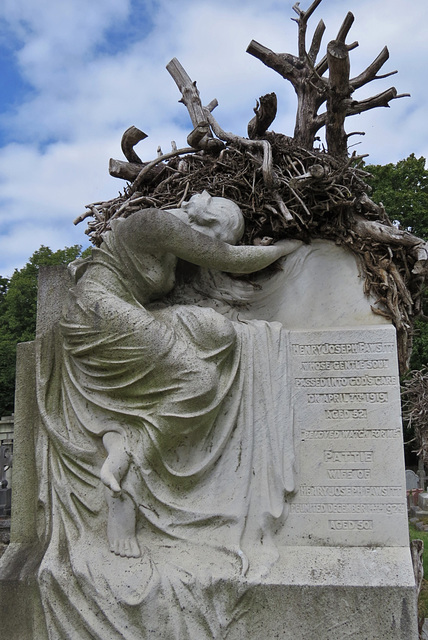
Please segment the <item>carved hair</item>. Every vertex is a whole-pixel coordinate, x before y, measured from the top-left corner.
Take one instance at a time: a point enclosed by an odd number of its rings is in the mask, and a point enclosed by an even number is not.
[[[181,208],[185,209],[188,216],[199,214],[202,218],[205,211],[206,212],[221,214],[226,224],[227,228],[232,235],[235,241],[240,240],[245,230],[245,224],[243,215],[241,209],[232,200],[221,197],[213,197],[205,190],[200,194],[196,194],[192,196],[188,202],[184,202]]]

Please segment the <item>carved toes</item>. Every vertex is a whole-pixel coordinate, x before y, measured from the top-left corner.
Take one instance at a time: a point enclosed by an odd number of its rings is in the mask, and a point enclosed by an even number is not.
[[[110,549],[114,554],[122,557],[137,558],[141,556],[141,552],[137,541],[135,537],[130,538],[123,538],[115,539],[110,545]]]

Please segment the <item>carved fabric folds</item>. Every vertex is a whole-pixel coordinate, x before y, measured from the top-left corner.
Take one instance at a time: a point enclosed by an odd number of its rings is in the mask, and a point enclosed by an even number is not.
[[[246,322],[231,321],[210,308],[181,304],[148,312],[131,295],[125,302],[101,282],[91,281],[93,296],[83,297],[78,285],[72,289],[60,327],[38,339],[38,403],[48,440],[49,487],[44,502],[51,519],[47,536],[47,549],[39,571],[39,583],[50,639],[69,638],[111,640],[157,637],[180,639],[221,638],[251,604],[251,576],[261,576],[277,558],[274,536],[287,514],[286,494],[293,491],[293,438],[287,380],[288,334],[279,323],[250,320]],[[122,558],[110,553],[107,537],[107,506],[99,474],[105,455],[100,436],[113,429],[125,437],[132,461],[121,487],[138,507],[137,535],[143,557]],[[240,572],[247,559],[250,567],[246,578]],[[218,587],[229,579],[229,588]]]

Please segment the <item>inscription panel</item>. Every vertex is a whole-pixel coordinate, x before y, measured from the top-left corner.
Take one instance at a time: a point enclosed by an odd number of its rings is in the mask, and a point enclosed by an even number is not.
[[[291,373],[294,402],[297,488],[290,504],[289,517],[283,533],[286,544],[306,545],[359,546],[373,545],[406,546],[408,541],[399,379],[396,351],[395,329],[391,326],[308,332],[290,331]]]

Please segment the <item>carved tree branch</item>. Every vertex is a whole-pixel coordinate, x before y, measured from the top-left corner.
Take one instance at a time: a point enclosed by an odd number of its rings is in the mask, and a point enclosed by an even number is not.
[[[315,69],[316,73],[321,76],[327,71],[328,67],[327,55],[325,55],[316,66]],[[348,52],[358,47],[359,43],[356,41],[352,43],[347,45],[346,45]]]
[[[204,121],[203,107],[202,106],[199,92],[196,86],[196,82],[193,82],[179,61],[175,57],[165,66],[174,80],[182,95],[181,103],[182,101],[184,103],[189,113],[194,128],[199,124]]]
[[[354,21],[354,15],[350,12],[349,11],[343,22],[340,28],[336,37],[336,41],[343,43],[345,43],[346,38],[351,28]]]
[[[223,130],[213,116],[207,109],[203,109],[212,129],[216,136],[225,142],[248,148],[257,148],[263,151],[262,171],[264,183],[271,191],[281,213],[286,221],[292,221],[293,217],[279,194],[275,189],[276,181],[276,176],[273,169],[272,149],[270,143],[266,140],[250,140]]]
[[[329,78],[329,89],[327,101],[326,139],[329,153],[334,156],[340,158],[347,158],[347,137],[344,126],[345,119],[347,114],[346,101],[350,97],[351,91],[349,83],[350,64],[348,51],[346,46],[342,40],[334,40],[329,43],[327,49],[328,66],[330,71]]]
[[[306,26],[309,19],[313,13],[322,1],[323,0],[314,0],[314,1],[307,11],[302,11],[300,8],[300,2],[296,2],[293,6],[293,10],[298,14],[299,18],[294,20],[299,23],[299,46],[300,44],[300,27],[302,24],[303,46],[304,48],[305,44],[304,38],[306,31]],[[303,49],[303,53],[305,53],[305,49]]]
[[[300,7],[300,2],[296,2],[293,6],[292,8],[299,16],[299,18],[306,19],[306,22],[312,14],[316,9],[322,1],[323,0],[314,0],[314,1],[310,7],[306,12],[301,10]]]
[[[295,20],[298,25],[298,57],[285,53],[275,53],[266,47],[253,40],[247,48],[247,52],[261,60],[267,66],[271,68],[292,84],[296,92],[298,100],[294,138],[298,145],[309,149],[313,148],[314,138],[319,127],[316,121],[318,109],[326,99],[326,91],[327,81],[321,77],[314,67],[325,28],[323,20],[317,25],[308,54],[306,50],[306,36],[307,22],[322,0],[314,0],[307,11],[301,10],[299,1],[292,7],[299,17]]]
[[[234,144],[238,146],[257,148],[263,150],[263,163],[262,168],[265,184],[272,185],[274,180],[272,165],[272,152],[270,143],[266,140],[250,140],[239,136],[230,132],[225,132],[221,127],[212,114],[205,109],[206,118],[216,136],[225,142]]]
[[[395,87],[391,87],[391,88],[370,98],[360,101],[350,101],[347,107],[347,115],[354,115],[379,107],[389,107],[389,102],[394,99],[398,99],[402,97],[408,97],[410,94],[402,94],[398,95]]]
[[[298,101],[295,127],[293,137],[298,145],[309,149],[313,147],[314,137],[319,127],[315,122],[317,111],[326,98],[325,93],[326,80],[320,77],[314,70],[313,64],[306,53],[303,61],[290,54],[276,53],[263,45],[253,40],[247,48],[247,52],[257,58],[267,66],[271,68],[292,84],[296,92]]]
[[[311,16],[320,4],[321,4],[322,0],[314,0],[314,1],[307,11],[305,12],[304,13],[304,18],[306,21],[307,22]],[[296,3],[297,5],[300,3]]]
[[[136,163],[126,162],[111,158],[109,162],[109,173],[112,177],[116,177],[132,182],[137,176],[141,170],[142,166],[142,163]]]
[[[345,101],[346,107],[346,117],[359,114],[377,107],[389,107],[389,102],[394,99],[398,99],[411,96],[409,94],[397,94],[397,90],[393,87],[381,93],[368,99],[360,101],[356,101],[349,99]],[[313,126],[318,130],[327,123],[328,115],[327,111],[318,115],[314,121]],[[364,132],[357,132],[361,135],[364,135]]]
[[[428,243],[421,239],[406,231],[400,230],[393,226],[388,226],[378,222],[367,220],[361,216],[354,216],[355,224],[354,229],[360,237],[370,239],[388,245],[392,245],[401,246],[413,251],[414,255],[417,260],[426,260],[428,256]]]
[[[201,143],[203,146],[203,139],[207,137],[210,133],[210,128],[208,122],[202,122],[197,125],[187,137],[187,142],[190,147],[197,149],[201,147]]]
[[[130,126],[124,133],[122,137],[121,143],[121,147],[124,154],[129,163],[135,163],[140,164],[143,162],[141,160],[134,150],[134,146],[139,142],[147,138],[147,134],[142,131],[134,126]]]
[[[219,140],[214,140],[211,132],[208,127],[203,135],[201,135],[203,126],[206,121],[204,114],[204,109],[201,102],[199,92],[196,86],[196,82],[193,82],[179,61],[175,57],[165,66],[174,80],[182,95],[181,101],[186,107],[189,113],[194,129],[189,137],[190,139],[189,144],[196,145],[195,149],[204,149],[218,153],[223,147]],[[217,101],[210,102],[211,110],[217,105]]]
[[[314,0],[314,1],[307,11],[302,11],[300,8],[300,2],[296,2],[292,9],[299,15],[299,18],[294,20],[298,23],[299,32],[298,30],[298,46],[299,56],[300,60],[304,60],[306,56],[306,37],[307,23],[309,19],[312,14],[320,4],[322,0]]]
[[[308,53],[308,57],[313,65],[314,64],[319,53],[323,36],[326,28],[325,24],[322,19],[318,24],[316,29],[314,33],[310,49]]]
[[[250,139],[255,139],[263,135],[276,117],[277,109],[277,98],[275,93],[271,93],[260,97],[256,107],[254,110],[255,115],[249,123],[248,126],[248,135]]]
[[[247,48],[247,53],[257,58],[267,66],[271,68],[278,73],[285,79],[289,80],[296,87],[298,80],[298,71],[296,67],[298,60],[296,57],[290,54],[279,54],[275,52],[254,40],[252,40]]]
[[[359,75],[351,80],[350,82],[353,88],[357,89],[363,86],[369,82],[377,78],[376,74],[389,58],[389,52],[387,47],[384,48],[373,62]],[[397,73],[396,70],[379,77],[383,78]]]
[[[159,155],[156,159],[146,164],[145,164],[142,169],[140,164],[140,171],[134,181],[130,190],[131,194],[132,193],[136,192],[139,188],[150,175],[154,168],[160,163],[175,157],[195,152],[195,148],[180,148],[182,149],[177,149],[168,153]]]
[[[296,144],[309,150],[313,148],[316,134],[321,127],[326,125],[327,144],[329,153],[340,158],[347,156],[347,136],[344,126],[346,117],[381,106],[388,106],[391,100],[408,94],[397,95],[396,89],[392,88],[368,99],[360,101],[352,101],[351,96],[354,91],[373,80],[393,75],[395,71],[379,76],[378,72],[389,57],[388,48],[384,48],[376,59],[360,74],[351,80],[349,76],[349,52],[359,45],[357,41],[347,45],[345,41],[354,21],[354,15],[349,11],[337,33],[336,39],[329,44],[327,53],[317,64],[316,62],[325,28],[322,19],[316,27],[309,52],[306,52],[306,34],[308,19],[323,0],[314,0],[307,11],[302,11],[299,1],[292,7],[299,17],[294,19],[298,25],[298,57],[285,53],[276,53],[253,40],[247,48],[247,52],[256,57],[291,83],[295,90],[298,100],[294,138]],[[326,102],[326,112],[319,114],[319,108]],[[329,79],[322,77],[329,69]]]

